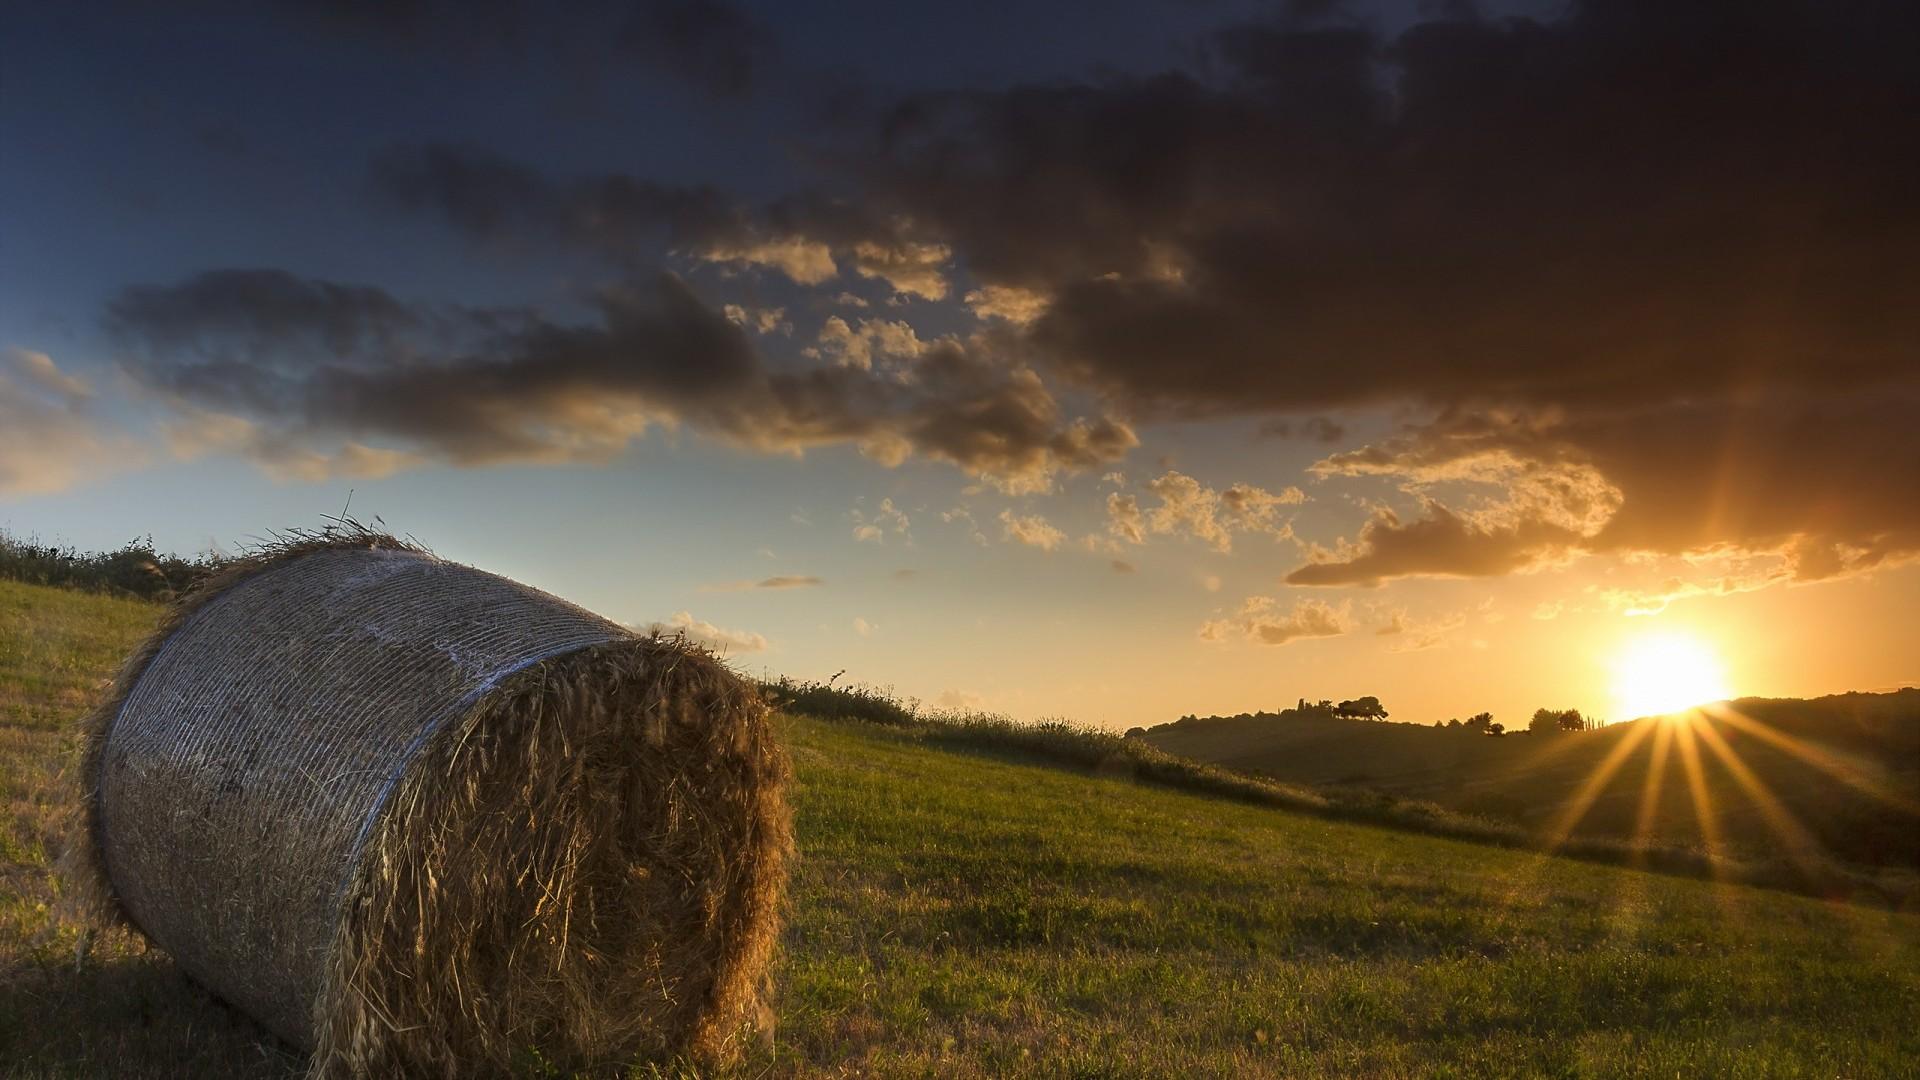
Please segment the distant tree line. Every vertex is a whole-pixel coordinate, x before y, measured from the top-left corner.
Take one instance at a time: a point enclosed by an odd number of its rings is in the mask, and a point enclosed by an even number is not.
[[[1384,721],[1390,714],[1376,696],[1370,695],[1336,702],[1328,698],[1312,702],[1303,698],[1297,700],[1296,706],[1275,712],[1264,711],[1226,715],[1200,716],[1188,713],[1175,721],[1148,728],[1133,729],[1128,732],[1129,736],[1145,735],[1153,731],[1235,722],[1340,719]]]
[[[1340,701],[1298,699],[1295,707],[1273,712],[1242,713],[1229,716],[1200,716],[1188,714],[1173,722],[1150,728],[1135,728],[1126,733],[1132,737],[1143,736],[1153,731],[1234,722],[1310,719],[1338,719],[1384,721],[1390,714],[1375,695]],[[1585,716],[1577,709],[1558,709],[1540,708],[1534,713],[1523,733],[1543,735],[1592,730],[1601,726],[1599,719]],[[1457,718],[1434,722],[1434,728],[1502,738],[1509,733],[1505,725],[1494,720],[1491,712],[1481,712],[1464,719]]]
[[[1481,712],[1464,720],[1453,718],[1446,721],[1436,721],[1434,727],[1439,728],[1459,730],[1471,733],[1498,736],[1503,735],[1505,731],[1504,725],[1494,721],[1491,712]]]
[[[1527,733],[1543,735],[1593,730],[1601,726],[1597,718],[1584,716],[1578,709],[1551,709],[1542,707],[1534,713],[1526,729]],[[1462,720],[1457,718],[1435,722],[1433,727],[1499,737],[1507,734],[1505,725],[1494,721],[1490,712],[1483,712]]]

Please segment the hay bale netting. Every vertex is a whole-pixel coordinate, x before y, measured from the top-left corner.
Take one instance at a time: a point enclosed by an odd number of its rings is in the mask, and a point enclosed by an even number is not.
[[[70,861],[81,896],[106,918],[122,918],[170,953],[190,976],[312,1056],[313,1075],[472,1075],[517,1070],[536,1060],[568,1071],[672,1053],[723,1059],[759,1018],[791,847],[784,763],[757,693],[703,651],[671,638],[644,637],[549,595],[368,533],[336,533],[286,545],[237,565],[188,598],[129,662],[94,719],[85,765],[86,817]]]

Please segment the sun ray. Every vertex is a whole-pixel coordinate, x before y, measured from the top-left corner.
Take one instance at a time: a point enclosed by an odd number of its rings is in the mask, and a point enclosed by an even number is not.
[[[1535,893],[1535,886],[1545,873],[1559,864],[1559,859],[1551,850],[1560,840],[1549,840],[1545,850],[1536,851],[1523,865],[1505,876],[1505,886],[1500,890],[1498,903],[1489,924],[1490,930],[1497,931],[1514,922],[1522,906],[1522,899]],[[1571,738],[1549,739],[1544,746],[1530,752],[1525,759],[1527,768],[1534,768],[1577,747],[1580,740]],[[1621,738],[1631,740],[1638,729],[1631,729]],[[1602,777],[1595,790],[1604,785],[1606,777]],[[1615,752],[1624,760],[1625,755],[1616,748]],[[1619,767],[1616,763],[1608,773]],[[1605,762],[1598,768],[1607,769]],[[1579,815],[1575,815],[1574,825]]]
[[[1791,812],[1772,790],[1744,761],[1710,722],[1701,722],[1692,729],[1745,791],[1768,825],[1785,846],[1787,857],[1806,871],[1814,873],[1826,864],[1827,858],[1823,845]]]
[[[1786,805],[1749,765],[1740,759],[1740,754],[1711,723],[1696,725],[1693,731],[1734,778],[1766,820],[1790,851],[1820,851],[1820,844],[1809,829],[1796,818]]]
[[[1888,789],[1863,770],[1818,745],[1782,732],[1727,705],[1719,705],[1707,708],[1709,715],[1796,757],[1803,762],[1863,793],[1909,814],[1920,816],[1920,802]]]
[[[1651,730],[1653,724],[1637,723],[1625,734],[1596,767],[1547,832],[1545,839],[1549,847],[1556,847],[1562,844],[1589,811],[1601,792]]]
[[[1642,852],[1650,840],[1663,791],[1665,772],[1674,741],[1674,724],[1656,723],[1648,773],[1635,823],[1634,846],[1637,855]]]
[[[1718,815],[1707,780],[1696,736],[1698,712],[1691,717],[1672,724],[1679,757],[1687,782],[1716,900],[1727,918],[1735,918],[1735,909],[1743,905],[1743,894],[1729,879],[1725,861],[1726,851]]]
[[[1715,877],[1720,877],[1717,862],[1722,853],[1722,841],[1718,821],[1692,725],[1683,722],[1674,725],[1681,763],[1685,774],[1695,813],[1696,823],[1702,843],[1710,858],[1716,860]]]

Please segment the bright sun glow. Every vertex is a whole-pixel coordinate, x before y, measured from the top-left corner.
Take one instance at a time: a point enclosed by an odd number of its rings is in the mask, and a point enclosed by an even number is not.
[[[1731,696],[1719,658],[1705,642],[1688,634],[1673,632],[1645,634],[1630,641],[1615,659],[1613,691],[1622,719],[1668,713]]]

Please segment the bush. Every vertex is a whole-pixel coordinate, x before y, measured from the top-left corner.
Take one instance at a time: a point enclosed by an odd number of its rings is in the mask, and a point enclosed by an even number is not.
[[[21,539],[0,531],[0,578],[38,584],[161,601],[172,600],[224,565],[227,558],[209,553],[190,558],[155,552],[151,536],[134,538],[117,550],[109,552],[82,552],[70,546],[41,543],[35,538]]]
[[[834,686],[837,675],[825,682],[794,680],[785,676],[775,681],[763,681],[760,685],[761,692],[774,709],[794,714],[830,720],[851,719],[897,727],[911,726],[917,721],[918,701],[897,701],[889,687],[885,689],[863,685]]]

